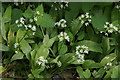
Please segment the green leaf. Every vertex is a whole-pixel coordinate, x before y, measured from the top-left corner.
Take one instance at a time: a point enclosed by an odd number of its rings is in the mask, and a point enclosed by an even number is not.
[[[15,54],[14,54],[11,59],[11,62],[15,60],[22,59],[23,59],[24,54],[20,52],[19,52]]]
[[[12,12],[12,23],[16,23],[14,22],[21,17],[22,17],[22,10],[15,8],[14,8]],[[18,14],[19,14],[19,15],[18,16]]]
[[[82,9],[84,12],[88,12],[92,9],[95,4],[94,2],[82,2],[81,5]]]
[[[6,69],[2,66],[0,66],[0,74],[2,74],[2,71],[3,73]]]
[[[97,78],[102,78],[106,70],[104,68],[100,68],[94,77]]]
[[[9,48],[5,45],[1,43],[0,44],[0,51],[9,51]]]
[[[83,69],[81,67],[77,67],[76,69],[78,74],[80,78],[85,78],[83,74]]]
[[[41,16],[42,14],[43,16],[44,10],[43,5],[39,5],[36,9],[36,11],[39,11]]]
[[[114,61],[112,60],[116,59],[116,55],[117,54],[113,53],[111,54],[110,54],[106,56],[102,59],[100,63],[104,66],[105,65],[109,62]]]
[[[49,28],[50,27],[54,27],[55,22],[49,14],[45,14],[42,16],[37,16],[38,20],[37,19],[36,24],[41,26],[42,27]]]
[[[31,50],[31,47],[27,41],[23,39],[20,43],[20,48],[26,56],[29,60],[29,54]]]
[[[2,37],[3,37],[3,39],[7,41],[6,35],[7,31],[6,32],[6,27],[3,21],[2,21],[0,29]]]
[[[6,10],[3,16],[3,20],[5,24],[6,23],[10,21],[11,21],[11,19],[12,7],[10,5]]]
[[[16,38],[16,42],[18,42],[24,37],[25,33],[25,31],[22,31],[20,28],[17,32]]]
[[[31,8],[30,10],[29,6],[27,10],[25,10],[24,14],[23,12],[24,17],[29,18],[31,18],[33,16],[33,12]]]
[[[83,45],[87,46],[89,51],[98,52],[102,53],[102,50],[101,45],[95,42],[88,40],[83,40],[85,41],[81,41],[77,44],[82,45]]]
[[[115,66],[112,70],[111,78],[119,78],[119,68],[120,66]]]
[[[92,18],[92,23],[93,27],[99,30],[100,31],[104,31],[104,25],[106,21],[107,23],[107,19],[106,16],[101,13],[103,12],[97,12]]]
[[[81,40],[85,37],[85,35],[84,31],[80,31],[78,34],[78,38],[76,39]]]
[[[78,31],[79,31],[82,26],[82,25],[78,18],[74,20],[73,20],[71,24],[71,27],[70,28],[74,36],[75,35],[76,35]]]
[[[58,44],[58,50],[59,54],[65,54],[67,52],[68,48],[65,44],[61,43],[63,44]]]
[[[113,9],[111,14],[111,18],[112,22],[117,21],[120,23],[120,16],[119,18],[120,13],[118,9],[114,8]]]
[[[89,69],[88,69],[84,71],[83,74],[85,78],[90,78],[91,77],[91,73]]]
[[[49,49],[47,48],[43,45],[41,45],[36,54],[36,59],[35,57],[36,61],[40,56],[44,56],[45,60],[49,54]]]
[[[109,38],[107,37],[103,37],[102,41],[103,53],[108,53],[109,48],[110,50],[110,45]]]

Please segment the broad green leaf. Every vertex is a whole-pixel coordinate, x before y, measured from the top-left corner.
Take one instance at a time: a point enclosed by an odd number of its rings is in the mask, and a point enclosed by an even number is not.
[[[22,10],[15,8],[14,8],[12,12],[12,23],[16,23],[14,22],[21,17],[22,17]],[[19,15],[18,16],[18,14],[19,14]]]
[[[99,12],[97,12],[92,18],[92,23],[93,27],[99,30],[100,31],[104,31],[104,25],[106,21],[107,23],[107,19],[105,15],[103,15],[101,11]]]
[[[25,31],[22,31],[20,28],[17,32],[16,38],[16,42],[18,42],[24,37],[25,33]]]
[[[36,24],[41,26],[42,27],[49,28],[50,27],[54,27],[55,22],[49,14],[43,14],[43,16],[37,16],[38,20],[37,19]]]
[[[111,53],[113,54],[110,54],[106,56],[102,59],[100,63],[104,66],[105,65],[109,62],[113,61],[113,60],[117,58],[115,57],[117,57],[115,53]]]
[[[45,47],[50,48],[52,46],[56,39],[56,37],[51,38],[50,40],[48,35],[45,35],[43,42],[44,46],[47,46]]]
[[[5,44],[0,43],[0,51],[9,51],[9,50],[8,46],[4,45]]]
[[[15,41],[14,33],[10,27],[10,29],[8,33],[8,37],[7,35],[8,39],[8,43],[11,47],[11,43],[12,45]]]
[[[90,78],[91,77],[91,73],[89,69],[88,69],[84,71],[83,74],[85,78]]]
[[[67,52],[68,48],[65,44],[58,44],[58,48],[59,54],[65,54]]]
[[[120,14],[120,13],[118,9],[114,8],[113,9],[111,14],[111,18],[112,22],[117,21],[118,21],[119,24],[120,22],[120,16],[119,18]]]
[[[81,7],[80,3],[76,2],[72,2],[68,4],[70,5],[69,6],[72,11],[78,11],[82,8]]]
[[[111,78],[120,78],[119,75],[120,71],[119,73],[120,70],[119,69],[120,66],[115,66],[112,70]]]
[[[110,42],[108,37],[104,37],[103,36],[102,41],[103,53],[107,53],[110,48]]]
[[[72,20],[76,18],[76,17],[79,13],[79,10],[74,10],[76,11],[72,10],[69,10],[71,11],[66,11],[65,14],[65,18],[67,22],[68,26],[69,26]]]
[[[77,67],[76,69],[78,74],[80,78],[85,78],[83,74],[83,69],[81,67]]]
[[[35,57],[36,61],[40,56],[44,56],[45,60],[48,56],[49,54],[49,49],[47,48],[43,45],[41,45],[36,54],[36,59]]]
[[[0,26],[2,26],[0,28],[1,34],[3,38],[3,39],[7,41],[6,35],[7,31],[6,32],[6,27],[3,21],[2,22]]]
[[[31,8],[30,10],[29,6],[27,10],[25,10],[24,14],[23,12],[24,17],[29,18],[31,18],[33,16],[33,12]]]
[[[83,63],[82,67],[86,69],[88,68],[89,70],[90,66],[91,65],[95,63],[95,61],[91,60],[87,60]]]
[[[85,37],[85,35],[84,31],[80,31],[78,34],[78,38],[76,39],[81,40]]]
[[[20,52],[19,52],[15,54],[14,54],[11,59],[11,62],[15,60],[22,59],[23,59],[24,54]]]
[[[36,9],[36,12],[39,11],[40,15],[43,15],[44,11],[43,5],[39,5]]]
[[[11,19],[12,7],[10,5],[6,10],[3,16],[3,20],[5,24],[6,23],[10,21],[11,21]]]
[[[81,41],[77,44],[82,45],[83,45],[87,46],[89,51],[98,52],[102,53],[102,50],[101,45],[95,42],[88,40],[83,40],[85,41]]]
[[[104,68],[100,68],[94,77],[97,78],[102,78],[106,70]]]
[[[82,25],[78,18],[74,20],[73,20],[71,24],[71,27],[70,28],[74,36],[75,35],[76,35],[82,26]]]
[[[29,60],[29,54],[31,50],[31,47],[27,41],[23,39],[20,43],[20,48],[26,56]]]
[[[5,71],[5,68],[2,66],[0,66],[0,74]]]
[[[84,12],[88,12],[92,9],[95,4],[94,2],[82,2],[81,5],[81,7]]]

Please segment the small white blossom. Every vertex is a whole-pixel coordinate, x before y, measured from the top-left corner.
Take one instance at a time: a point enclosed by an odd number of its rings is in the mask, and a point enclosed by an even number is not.
[[[33,19],[28,20],[32,23],[33,21]]]
[[[34,31],[36,31],[36,26],[34,24],[33,27],[31,29]]]
[[[19,20],[16,20],[15,23],[18,24]]]
[[[19,43],[15,43],[14,46],[14,48],[17,48],[19,45]]]
[[[37,17],[34,17],[34,21],[37,21]]]
[[[44,59],[44,56],[40,56],[36,62],[38,64],[42,66],[45,66],[45,63],[47,63],[47,60]]]
[[[112,66],[112,63],[110,62],[106,64],[109,66]]]
[[[86,21],[85,26],[88,26],[90,24],[87,22]]]
[[[19,51],[15,51],[16,55],[18,52]]]
[[[59,36],[58,34],[59,41],[67,40],[69,42],[70,41],[69,37],[66,32],[60,32]]]
[[[32,35],[33,35],[34,37],[35,33],[34,31]]]
[[[36,14],[39,15],[40,13],[41,12],[37,11]]]
[[[55,25],[59,26],[57,27],[62,27],[63,28],[67,27],[66,22],[66,20],[65,19],[61,19],[60,21],[55,23]]]
[[[27,26],[30,28],[32,28],[32,25],[30,24]]]

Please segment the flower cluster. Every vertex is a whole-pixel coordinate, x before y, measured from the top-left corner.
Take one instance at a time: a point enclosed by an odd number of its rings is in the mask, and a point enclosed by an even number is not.
[[[38,65],[45,66],[45,63],[47,63],[47,60],[44,59],[44,56],[40,56],[36,62]]]
[[[63,3],[59,2],[60,3],[54,2],[55,3],[50,6],[53,7],[55,6],[55,10],[57,11],[58,10],[64,9],[68,7],[68,3],[70,2],[67,1],[63,1],[61,2]],[[58,6],[56,6],[56,5],[57,5]]]
[[[115,8],[120,9],[120,6],[118,5],[116,5]]]
[[[76,49],[76,53],[75,51],[77,58],[78,56],[78,60],[76,61],[80,62],[84,62],[85,61],[84,58],[85,55],[83,53],[89,54],[88,53],[88,47],[84,45],[80,46],[77,46]]]
[[[105,30],[105,35],[108,36],[108,33],[119,32],[119,28],[118,27],[113,25],[114,24],[110,24],[109,22],[106,22],[104,26]],[[102,33],[104,31],[99,32]]]
[[[31,22],[32,24],[34,20],[33,19],[29,19],[30,24],[25,24],[25,18],[21,17],[20,19],[15,21],[15,22],[17,25],[17,27],[25,27],[27,29],[25,30],[30,29],[33,31],[33,35],[34,35],[36,30],[36,26],[31,24]]]
[[[66,20],[65,19],[61,19],[60,21],[55,23],[55,27],[56,26],[64,28],[67,27],[66,22]]]
[[[59,41],[67,40],[69,42],[70,41],[69,37],[66,32],[60,32],[59,36],[58,34]]]
[[[86,14],[82,14],[79,18],[79,19],[81,22],[81,24],[84,24],[85,22],[85,26],[88,26],[91,22],[91,15],[88,13],[84,13]]]
[[[112,63],[110,62],[109,62],[104,66],[104,69],[108,69],[111,65],[112,67]]]
[[[14,47],[16,50],[18,48],[19,44],[20,43],[16,43],[15,42]],[[15,53],[19,53],[17,52],[19,51],[15,50]]]

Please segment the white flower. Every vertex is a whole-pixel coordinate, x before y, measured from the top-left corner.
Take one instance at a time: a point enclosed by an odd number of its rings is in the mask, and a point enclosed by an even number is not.
[[[44,59],[44,56],[40,56],[36,62],[38,64],[42,66],[45,66],[45,63],[47,63],[47,60]]]
[[[60,7],[63,8],[63,5],[61,3]]]
[[[34,17],[34,21],[37,21],[37,17]]]
[[[55,25],[56,25],[63,28],[67,27],[66,22],[66,20],[65,19],[61,19],[60,21],[55,23]]]
[[[22,17],[21,16],[20,21],[23,25],[24,24],[24,20],[26,20]]]
[[[81,17],[82,18],[86,17],[82,14]]]
[[[109,66],[112,66],[112,63],[110,62],[106,64]]]
[[[91,22],[91,19],[88,19],[89,22]]]
[[[110,22],[106,22],[107,26],[109,23]]]
[[[109,59],[109,57],[105,57],[105,59]]]
[[[31,29],[34,31],[36,31],[36,26],[34,24],[33,27]]]
[[[34,37],[35,33],[34,31],[32,35],[33,35]]]
[[[66,32],[60,32],[60,35],[59,33],[58,37],[60,41],[67,40],[69,43],[69,37]]]
[[[30,24],[27,26],[30,28],[32,28],[32,25]]]
[[[89,24],[90,23],[86,22],[85,25],[88,26]]]
[[[17,24],[19,21],[20,20],[16,20],[15,23]]]
[[[15,53],[18,53],[18,51],[15,51]]]
[[[22,24],[19,24],[16,26],[21,27],[22,27]]]
[[[57,10],[57,8],[55,7],[56,12]]]
[[[33,19],[28,20],[32,23],[33,21]]]
[[[85,23],[84,22],[84,20],[81,20],[81,24]]]
[[[41,12],[37,11],[36,14],[39,15],[40,13]]]
[[[15,43],[14,46],[14,48],[17,48],[19,45],[19,43]]]

